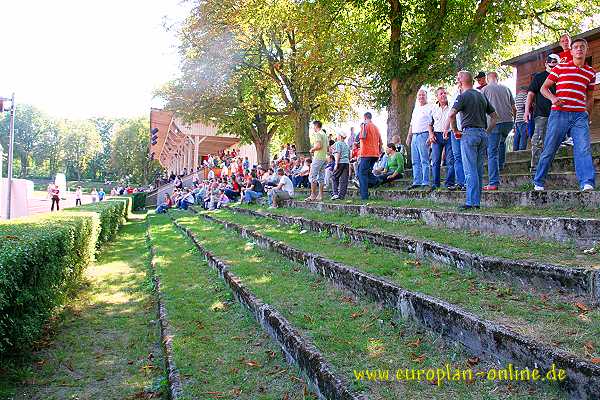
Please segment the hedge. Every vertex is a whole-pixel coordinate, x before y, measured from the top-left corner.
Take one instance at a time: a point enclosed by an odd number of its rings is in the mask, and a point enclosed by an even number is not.
[[[55,309],[63,304],[80,282],[85,269],[93,260],[98,245],[114,237],[130,206],[128,199],[118,199],[81,207],[77,211],[43,215],[19,220],[0,222],[0,356],[11,354],[28,348],[41,335],[44,325]]]
[[[131,195],[133,200],[132,205],[133,210],[136,211],[142,210],[146,208],[146,201],[147,193],[145,192],[138,192]]]

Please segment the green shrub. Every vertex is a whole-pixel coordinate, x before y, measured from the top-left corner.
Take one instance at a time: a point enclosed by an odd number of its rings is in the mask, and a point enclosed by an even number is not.
[[[55,309],[63,304],[80,282],[85,268],[93,261],[97,245],[111,239],[116,233],[127,215],[130,204],[130,199],[119,198],[114,200],[88,205],[62,213],[50,214],[19,220],[0,222],[0,355],[4,355],[27,348],[41,335],[44,325]]]
[[[133,201],[132,206],[133,210],[136,211],[142,210],[146,208],[146,200],[147,194],[144,192],[133,193],[132,196]]]

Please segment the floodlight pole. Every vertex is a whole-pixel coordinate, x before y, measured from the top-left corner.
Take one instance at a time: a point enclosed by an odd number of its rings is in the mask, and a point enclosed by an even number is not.
[[[13,169],[13,161],[14,139],[14,132],[15,106],[15,96],[13,91],[11,100],[11,104],[9,126],[9,143],[8,154],[7,177],[7,202],[6,200],[7,207],[6,214],[8,221],[11,217],[11,200]]]

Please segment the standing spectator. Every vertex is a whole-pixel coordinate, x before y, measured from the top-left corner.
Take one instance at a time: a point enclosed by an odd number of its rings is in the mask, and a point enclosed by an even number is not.
[[[488,157],[488,171],[489,183],[482,189],[491,191],[497,190],[500,182],[500,171],[503,169],[506,155],[506,138],[514,126],[514,117],[516,113],[514,98],[509,88],[498,83],[498,76],[496,72],[489,72],[487,76],[488,85],[481,90],[488,100],[498,116],[498,121],[488,138],[488,145],[487,149]]]
[[[350,149],[347,143],[344,141],[345,137],[345,133],[341,132],[337,134],[337,139],[333,146],[333,155],[335,159],[335,165],[333,171],[332,195],[331,200],[343,200],[346,196],[349,177]],[[351,134],[353,134],[353,127],[351,130]]]
[[[54,188],[54,184],[53,183],[49,183],[47,187],[47,199],[50,200],[52,199],[52,192]]]
[[[288,176],[286,175],[284,170],[280,168],[277,170],[277,174],[280,180],[277,185],[269,191],[268,196],[268,203],[270,207],[275,208],[279,207],[282,201],[291,199],[294,195],[294,188],[292,182]]]
[[[528,136],[527,131],[527,123],[524,118],[525,107],[527,98],[527,86],[521,86],[515,98],[515,106],[516,110],[514,134],[513,145],[513,151],[525,150],[527,147]]]
[[[420,89],[417,95],[417,103],[413,111],[406,144],[411,147],[411,156],[413,175],[413,184],[408,188],[409,190],[417,188],[426,187],[430,185],[430,166],[429,147],[427,142],[430,123],[432,119],[432,108],[427,102],[427,91]]]
[[[449,116],[449,119],[456,136],[461,142],[462,159],[464,168],[466,184],[466,203],[461,209],[479,208],[483,181],[484,156],[487,146],[487,135],[494,129],[497,118],[495,111],[485,96],[479,91],[473,89],[473,77],[468,71],[459,71],[458,78],[462,91],[455,101]],[[462,112],[462,133],[458,128],[456,122],[456,116],[458,112]],[[491,116],[489,126],[487,126],[486,114]]]
[[[361,200],[367,200],[369,196],[368,188],[377,184],[378,181],[372,172],[373,167],[382,151],[382,143],[380,133],[378,129],[372,121],[372,115],[369,111],[364,114],[364,121],[361,125],[361,129],[359,135],[360,146],[358,152],[358,183]]]
[[[480,91],[488,84],[488,83],[486,79],[486,75],[485,72],[481,71],[479,71],[475,78],[478,84],[479,85],[475,88]]]
[[[555,154],[566,134],[570,131],[574,144],[574,155],[575,169],[581,190],[590,191],[594,189],[595,181],[595,171],[591,154],[589,126],[593,99],[593,93],[596,71],[585,63],[588,46],[586,39],[575,39],[571,45],[573,60],[555,67],[548,76],[541,89],[542,95],[552,102],[552,108],[548,122],[547,134],[544,143],[544,148],[537,166],[534,182],[534,190],[539,191],[544,190],[544,182]],[[549,89],[556,84],[556,94],[552,93]]]
[[[98,191],[98,199],[99,201],[103,201],[105,197],[105,193],[103,189],[104,188],[100,188],[100,191]]]
[[[442,161],[442,155],[445,154],[446,172],[446,177],[445,184],[447,188],[454,187],[455,183],[454,158],[452,150],[452,145],[449,132],[443,130],[447,124],[451,107],[448,105],[447,93],[445,87],[439,87],[436,91],[436,103],[432,109],[432,120],[429,125],[429,134],[428,143],[430,143],[432,148],[432,158],[433,180],[432,189],[440,188],[441,178],[440,174]]]
[[[246,156],[243,161],[242,163],[243,169],[244,171],[248,171],[250,168],[250,163],[248,157]]]
[[[531,83],[528,89],[528,94],[525,107],[524,118],[527,123],[531,118],[531,106],[535,98],[535,107],[533,111],[533,117],[535,120],[535,126],[531,141],[531,149],[532,153],[531,164],[531,172],[534,173],[541,153],[543,149],[543,144],[545,140],[546,130],[552,104],[546,97],[542,95],[541,90],[542,86],[548,77],[550,72],[559,62],[559,56],[555,54],[551,54],[546,58],[545,70],[535,74]],[[552,86],[549,90],[555,95],[556,89]]]
[[[313,134],[310,136],[312,148],[309,150],[313,157],[310,169],[309,180],[311,187],[311,195],[304,200],[306,201],[322,201],[323,195],[323,191],[325,180],[325,168],[328,144],[328,138],[326,134],[322,129],[322,122],[317,120],[313,122]]]
[[[388,143],[385,151],[388,156],[386,168],[378,178],[378,185],[385,183],[391,182],[395,180],[403,177],[404,168],[405,164],[405,160],[402,154],[396,151],[396,146],[392,143]]]
[[[95,187],[94,187],[90,193],[92,199],[92,203],[94,203],[98,201],[98,193]]]
[[[207,179],[212,181],[213,180],[215,179],[215,173],[213,169],[214,168],[210,168],[207,175]]]
[[[75,192],[75,200],[76,206],[81,206],[82,204],[82,190],[81,186],[78,186]]]
[[[60,209],[59,205],[60,199],[60,190],[58,186],[59,185],[54,184],[52,187],[50,194],[52,203],[51,204],[51,211],[54,211],[54,207],[56,204],[56,208],[58,212]]]
[[[350,133],[347,138],[347,140],[346,142],[349,149],[351,149],[356,141],[357,141],[357,138],[355,133],[355,129],[354,127],[350,127]]]
[[[325,183],[324,187],[329,189],[332,185],[333,175],[333,171],[335,167],[335,160],[332,154],[327,154],[327,162],[325,168]]]
[[[559,62],[561,63],[565,63],[569,62],[573,60],[573,58],[571,50],[571,38],[569,34],[567,33],[563,33],[560,38],[559,43],[562,49],[562,52],[558,54],[560,58]]]

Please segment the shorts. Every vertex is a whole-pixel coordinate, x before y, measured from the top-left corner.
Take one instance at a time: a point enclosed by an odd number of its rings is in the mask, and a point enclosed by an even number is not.
[[[309,177],[309,183],[318,183],[323,185],[325,181],[325,170],[326,160],[312,160]]]

